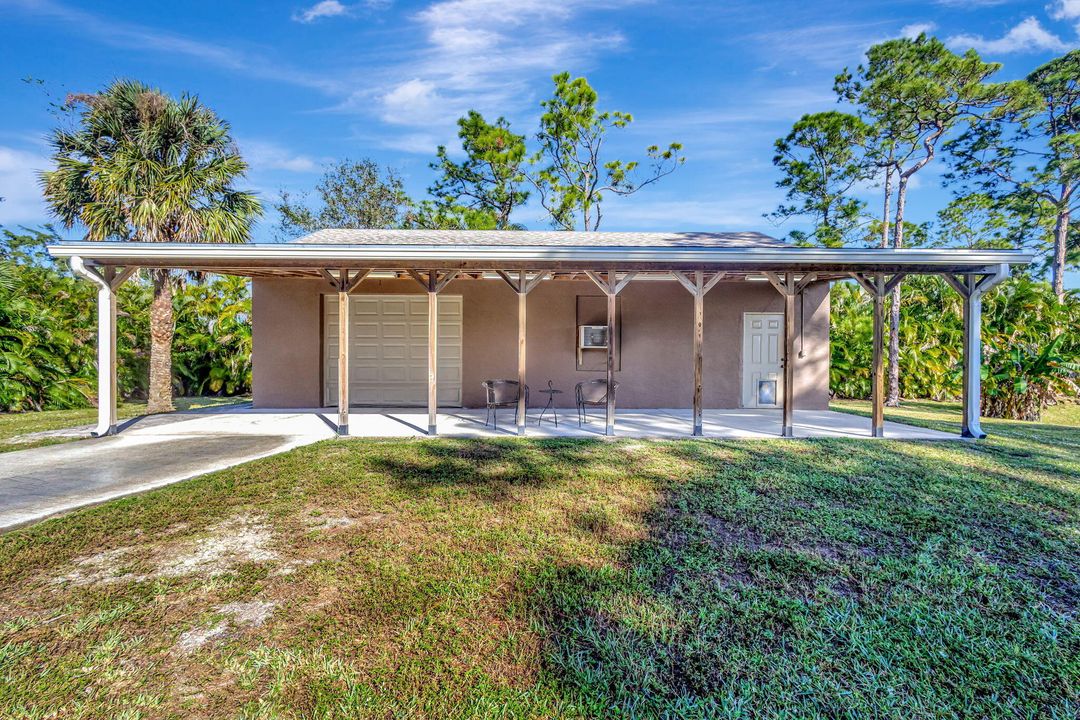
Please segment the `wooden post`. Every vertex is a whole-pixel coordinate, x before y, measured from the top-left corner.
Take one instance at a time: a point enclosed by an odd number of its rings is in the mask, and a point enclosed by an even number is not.
[[[876,438],[883,437],[884,375],[883,345],[884,341],[884,302],[886,294],[884,288],[885,280],[883,274],[878,273],[873,276],[873,349],[871,374],[872,384],[872,409],[871,424],[872,436]]]
[[[784,347],[783,366],[784,376],[782,422],[782,437],[793,437],[794,391],[794,368],[795,300],[796,295],[794,276],[793,272],[786,272],[785,277],[785,285],[787,290],[784,294]]]
[[[518,435],[526,435],[526,418],[527,414],[525,389],[526,385],[526,316],[528,283],[526,271],[520,271],[518,281],[518,384],[518,398],[516,416]]]
[[[428,299],[428,369],[427,378],[428,434],[433,436],[437,434],[437,414],[438,400],[437,396],[438,328],[438,293],[443,289],[459,274],[459,270],[450,270],[441,273],[435,270],[427,271],[425,275],[413,268],[405,271],[425,289]]]
[[[703,435],[702,422],[702,406],[703,384],[702,380],[703,368],[703,306],[704,292],[694,292],[694,319],[693,362],[694,387],[693,396],[693,426],[692,435],[699,436]],[[695,275],[695,283],[699,288],[702,284],[702,272],[698,271]]]
[[[606,376],[607,386],[605,424],[605,435],[614,436],[615,406],[615,361],[614,356],[615,334],[616,296],[615,292],[608,292],[607,297],[607,343]],[[609,272],[607,276],[607,281],[610,288],[615,288],[615,273]]]
[[[619,280],[617,271],[609,271],[603,274],[592,271],[586,271],[586,275],[605,293],[607,300],[607,346],[605,435],[614,436],[615,400],[615,365],[614,358],[616,303],[616,297],[636,275],[636,272],[628,272]]]
[[[428,401],[428,434],[432,436],[437,435],[437,414],[438,400],[437,396],[438,328],[438,294],[435,286],[436,272],[430,271],[428,279]]]
[[[508,272],[500,270],[495,271],[517,295],[518,303],[518,383],[519,393],[516,411],[517,433],[521,435],[526,435],[526,426],[527,412],[525,391],[526,385],[526,344],[527,330],[526,320],[527,296],[538,284],[549,276],[549,271],[538,272],[530,281],[528,277],[528,271],[522,270],[518,272],[516,278],[511,276]]]
[[[693,402],[693,436],[703,435],[702,411],[703,399],[703,305],[704,297],[726,274],[718,271],[706,282],[704,271],[695,271],[692,279],[682,272],[673,270],[672,274],[694,297],[694,321],[693,354],[692,360],[694,381]]]
[[[338,340],[339,345],[338,362],[338,434],[343,436],[348,435],[350,396],[349,365],[350,358],[349,347],[349,314],[350,310],[349,295],[345,286],[348,271],[342,270],[343,281],[338,293],[338,309],[339,317]]]

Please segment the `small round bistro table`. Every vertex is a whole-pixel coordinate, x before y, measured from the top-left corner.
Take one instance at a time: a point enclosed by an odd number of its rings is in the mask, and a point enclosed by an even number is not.
[[[552,413],[555,426],[558,427],[558,417],[554,402],[554,397],[559,394],[562,394],[562,390],[554,388],[552,380],[548,380],[548,389],[544,389],[539,392],[548,395],[548,400],[538,419],[538,428],[543,420],[545,414],[549,409]]]

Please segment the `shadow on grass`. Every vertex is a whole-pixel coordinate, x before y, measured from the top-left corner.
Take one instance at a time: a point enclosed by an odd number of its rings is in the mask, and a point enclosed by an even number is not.
[[[385,475],[393,487],[413,493],[464,488],[489,501],[501,501],[514,498],[514,490],[542,487],[551,482],[566,480],[582,467],[594,461],[600,441],[588,439],[554,439],[523,443],[513,439],[476,440],[463,438],[422,441],[411,454],[372,454],[367,461],[371,469]]]
[[[918,444],[815,441],[799,443],[676,443],[654,446],[656,452],[695,468],[688,476],[652,475],[664,499],[641,518],[648,532],[643,539],[618,547],[618,563],[600,566],[552,560],[524,578],[525,596],[545,639],[548,675],[585,715],[632,717],[1070,717],[1079,705],[1080,639],[1075,618],[1080,594],[1080,544],[1077,540],[1077,494],[981,466],[978,453],[960,442],[923,455]]]

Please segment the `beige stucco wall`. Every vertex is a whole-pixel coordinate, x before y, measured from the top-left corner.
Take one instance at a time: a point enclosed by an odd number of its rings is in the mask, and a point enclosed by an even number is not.
[[[655,408],[689,407],[692,402],[692,296],[674,281],[632,281],[620,295],[622,318],[622,367],[618,374],[620,408]],[[320,295],[329,290],[323,280],[253,280],[253,378],[255,407],[317,407],[320,403]],[[463,295],[463,403],[469,407],[483,405],[482,380],[516,377],[517,298],[502,281],[457,280],[443,292]],[[704,299],[704,406],[710,408],[738,408],[741,401],[742,320],[744,312],[783,312],[783,298],[767,283],[720,283]],[[576,371],[576,297],[601,294],[591,282],[550,281],[541,283],[528,297],[528,384],[537,391],[551,379],[563,392],[561,405],[573,407],[573,387],[577,381],[603,376],[601,371]],[[805,291],[803,338],[796,336],[796,351],[803,347],[805,356],[795,360],[796,406],[805,409],[825,409],[828,402],[828,285],[816,283]],[[373,280],[364,282],[356,293],[421,293],[413,280]],[[544,398],[537,393],[534,404]]]

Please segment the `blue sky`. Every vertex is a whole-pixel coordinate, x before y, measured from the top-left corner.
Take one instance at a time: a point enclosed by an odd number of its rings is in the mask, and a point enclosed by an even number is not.
[[[424,2],[384,0],[243,3],[199,0],[175,3],[0,1],[0,197],[0,225],[37,224],[46,221],[33,172],[47,166],[44,136],[54,123],[43,88],[22,81],[38,77],[56,99],[71,91],[94,91],[116,77],[135,77],[172,93],[193,92],[228,120],[251,168],[246,184],[269,203],[283,187],[295,193],[312,187],[326,161],[368,157],[399,170],[413,195],[422,196],[432,177],[428,165],[439,142],[454,145],[455,119],[472,107],[490,116],[505,115],[519,132],[531,132],[555,71],[587,75],[607,108],[632,112],[636,123],[611,141],[611,155],[633,160],[651,143],[683,142],[688,162],[673,176],[631,198],[606,202],[605,229],[753,229],[780,236],[788,231],[761,217],[779,202],[771,145],[801,114],[835,107],[831,78],[845,66],[855,66],[868,46],[877,41],[927,29],[959,51],[973,46],[987,58],[1004,63],[1001,79],[1020,77],[1047,60],[1080,44],[1080,0],[962,0],[870,2],[695,2],[611,0],[441,0]],[[949,197],[940,187],[942,162],[919,174],[910,193],[910,219],[929,221]],[[525,207],[516,219],[531,228],[547,227],[539,208]],[[276,219],[271,211],[256,230],[256,241],[276,238]]]

